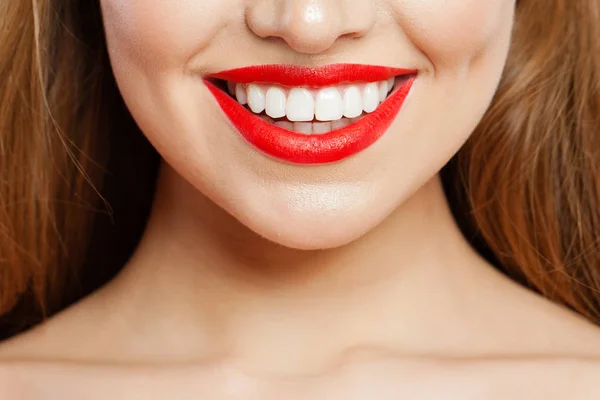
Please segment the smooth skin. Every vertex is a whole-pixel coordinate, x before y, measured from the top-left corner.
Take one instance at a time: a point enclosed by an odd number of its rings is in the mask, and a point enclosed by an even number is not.
[[[492,100],[507,58],[516,0],[101,0],[109,52],[119,87],[133,117],[164,159],[152,214],[142,241],[130,261],[112,282],[42,325],[0,345],[0,389],[14,398],[60,399],[199,399],[420,399],[591,399],[598,389],[600,330],[579,316],[515,284],[484,261],[463,238],[449,210],[437,173],[470,136]],[[318,66],[334,63],[361,63],[419,69],[419,76],[399,116],[381,140],[362,153],[338,163],[310,167],[281,163],[254,150],[231,126],[201,80],[204,75],[228,69],[266,63]]]

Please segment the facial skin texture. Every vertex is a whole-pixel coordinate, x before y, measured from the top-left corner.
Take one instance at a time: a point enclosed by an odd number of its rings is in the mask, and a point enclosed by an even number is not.
[[[111,62],[122,94],[137,123],[171,168],[198,191],[259,235],[285,246],[300,249],[325,249],[347,244],[373,229],[433,177],[458,150],[476,126],[489,104],[499,81],[508,51],[515,0],[396,0],[392,1],[330,0],[275,1],[271,0],[101,0]],[[234,68],[269,63],[320,66],[333,63],[358,63],[418,69],[419,76],[401,112],[386,134],[370,148],[342,162],[316,166],[301,166],[284,163],[268,157],[251,147],[231,125],[203,83],[203,75]]]

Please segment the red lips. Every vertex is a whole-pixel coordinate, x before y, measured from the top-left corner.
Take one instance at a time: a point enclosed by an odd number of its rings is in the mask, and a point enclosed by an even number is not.
[[[237,83],[268,83],[285,86],[297,86],[316,88],[351,83],[383,81],[395,76],[406,76],[402,83],[374,112],[367,114],[358,121],[340,129],[328,133],[308,135],[286,130],[264,120],[252,113],[225,92],[206,79],[207,86],[230,121],[245,139],[259,150],[278,159],[297,164],[323,164],[342,160],[364,150],[378,140],[391,124],[401,109],[415,79],[416,71],[412,70],[375,66],[352,64],[336,64],[318,68],[309,68],[285,65],[263,65],[220,72],[206,77],[219,79]]]

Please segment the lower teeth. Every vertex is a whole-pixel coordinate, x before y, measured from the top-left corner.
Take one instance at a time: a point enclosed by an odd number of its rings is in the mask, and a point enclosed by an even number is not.
[[[363,115],[351,119],[347,118],[343,118],[339,120],[327,122],[292,122],[288,120],[275,120],[264,114],[260,114],[258,117],[268,122],[286,130],[305,134],[322,134],[343,128],[361,119]]]

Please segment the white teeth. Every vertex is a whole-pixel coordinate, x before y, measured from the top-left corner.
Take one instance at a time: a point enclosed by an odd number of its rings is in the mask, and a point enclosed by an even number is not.
[[[286,95],[284,91],[280,88],[276,87],[270,87],[266,93],[266,114],[273,118],[280,118],[286,116]]]
[[[277,126],[286,130],[306,134],[322,134],[346,127],[352,123],[352,119],[344,118],[336,121],[320,122],[295,122],[293,123],[289,121],[274,121],[267,116],[262,115],[261,118],[272,123]]]
[[[293,125],[293,130],[296,132],[306,134],[311,134],[312,132],[312,123],[310,122],[295,122]]]
[[[343,115],[348,118],[353,118],[359,116],[363,112],[362,97],[359,88],[355,86],[350,86],[344,91],[343,105],[344,111]]]
[[[349,125],[351,122],[351,120],[347,118],[343,118],[341,119],[336,121],[332,121],[331,124],[331,129],[334,130],[340,129],[345,127]]]
[[[315,106],[315,102],[313,97],[309,90],[301,88],[295,88],[290,90],[287,101],[286,112],[287,117],[290,121],[299,122],[305,122],[314,120]]]
[[[312,133],[317,134],[321,134],[329,132],[332,130],[332,122],[320,122],[318,123],[313,123],[312,129]]]
[[[248,100],[247,96],[246,91],[242,85],[238,83],[235,87],[235,96],[238,102],[243,105],[247,104]]]
[[[341,119],[343,115],[343,107],[342,98],[338,89],[334,88],[325,88],[318,92],[315,105],[315,118],[319,121],[332,121]]]
[[[227,82],[227,91],[234,96],[241,105],[247,104],[252,113],[267,115],[275,119],[287,117],[288,122],[294,123],[319,121],[326,122],[333,122],[340,121],[346,116],[345,122],[362,116],[363,112],[370,113],[376,110],[380,103],[384,101],[395,86],[395,77],[383,81],[330,87],[319,90],[311,90],[307,88],[288,88],[274,85],[254,84],[238,84]],[[311,133],[315,129],[320,133],[328,127],[324,125],[312,126],[309,130],[307,125],[285,125],[285,129],[306,133]],[[330,130],[345,126],[340,124],[330,124]]]
[[[383,102],[387,98],[388,92],[388,85],[387,81],[384,81],[379,83],[379,102]]]
[[[258,114],[264,111],[266,105],[265,92],[258,85],[250,84],[247,89],[248,100],[248,104],[250,108],[253,112]]]
[[[292,131],[294,130],[294,125],[292,122],[286,121],[279,121],[275,122],[275,125],[279,127],[287,130]]]
[[[393,77],[389,79],[388,78],[387,84],[388,82],[388,91],[391,91],[393,88],[395,84],[395,78]]]
[[[368,113],[373,112],[377,107],[379,103],[379,88],[377,83],[370,83],[365,86],[362,99],[363,101],[363,110]]]

